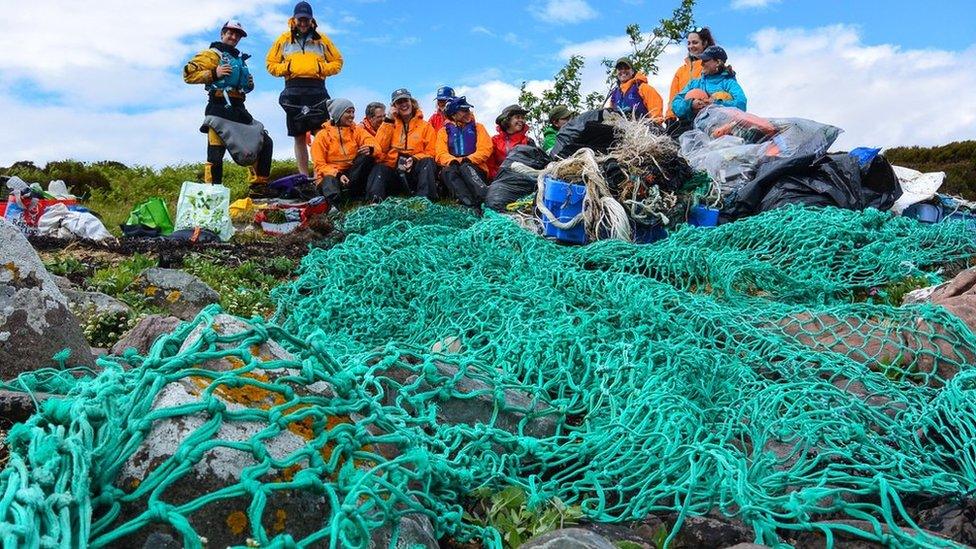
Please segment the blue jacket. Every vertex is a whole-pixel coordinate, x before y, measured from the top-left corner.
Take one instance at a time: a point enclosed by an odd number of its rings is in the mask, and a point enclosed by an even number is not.
[[[747,99],[744,92],[734,76],[726,71],[720,74],[710,75],[703,75],[699,78],[691,80],[674,98],[671,105],[672,110],[679,119],[692,119],[695,114],[692,108],[692,101],[684,98],[685,94],[692,89],[701,89],[711,96],[717,92],[723,91],[731,95],[732,99],[715,100],[714,104],[724,106],[737,108],[743,111],[747,111]]]

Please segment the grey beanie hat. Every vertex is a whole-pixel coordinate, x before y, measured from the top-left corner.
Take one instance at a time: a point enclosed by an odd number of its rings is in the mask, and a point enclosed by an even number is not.
[[[350,100],[342,98],[337,98],[329,101],[327,105],[330,120],[335,124],[337,124],[342,114],[347,110],[354,107],[354,105]]]

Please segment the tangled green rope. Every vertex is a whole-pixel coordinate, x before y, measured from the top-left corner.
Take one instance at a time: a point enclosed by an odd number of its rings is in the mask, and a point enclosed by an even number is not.
[[[10,432],[11,461],[0,475],[0,535],[5,547],[110,546],[158,522],[171,524],[192,548],[204,534],[185,518],[203,505],[238,498],[248,500],[246,538],[269,547],[361,546],[377,531],[413,514],[429,518],[437,534],[501,545],[498,533],[463,520],[465,497],[478,487],[520,486],[535,505],[557,496],[597,522],[639,520],[654,512],[678,512],[677,531],[685,517],[717,511],[753,527],[756,543],[780,544],[799,531],[822,532],[828,540],[842,533],[893,545],[939,547],[953,545],[920,530],[902,501],[907,495],[960,496],[976,490],[976,350],[976,336],[959,320],[935,305],[896,307],[854,301],[864,289],[919,275],[937,279],[936,266],[976,256],[976,241],[961,223],[927,226],[874,211],[783,209],[715,229],[681,229],[666,240],[646,247],[608,241],[573,249],[542,240],[491,213],[481,220],[418,200],[359,209],[346,219],[346,241],[330,250],[315,249],[303,260],[298,279],[272,292],[280,308],[272,324],[253,320],[249,329],[233,336],[220,331],[213,309],[156,343],[149,354],[100,361],[103,371]],[[176,504],[156,496],[191,475],[192,467],[217,446],[238,448],[254,460],[244,476],[224,489]],[[160,421],[196,415],[207,418],[167,462],[149,470],[138,486],[118,485],[119,471]],[[277,493],[309,492],[330,501],[322,517],[307,517],[310,531],[271,532],[262,520]],[[261,443],[297,423],[308,426],[307,443],[285,456],[269,457]],[[495,403],[483,423],[453,423],[443,415],[452,401],[471,402],[479,397]],[[161,409],[152,406],[168,386],[190,380],[201,390],[193,403]],[[225,390],[249,387],[275,395],[272,405],[238,409],[226,403]],[[222,424],[258,424],[260,432],[243,444],[216,436]],[[293,358],[258,361],[252,348],[278,341]],[[297,466],[290,481],[260,480]],[[322,382],[332,388],[329,396],[301,389]],[[215,371],[200,364],[229,360],[235,367]],[[511,405],[510,392],[527,395],[528,404]],[[457,353],[435,353],[448,342],[458,345]],[[864,528],[838,522],[840,518],[864,521]]]

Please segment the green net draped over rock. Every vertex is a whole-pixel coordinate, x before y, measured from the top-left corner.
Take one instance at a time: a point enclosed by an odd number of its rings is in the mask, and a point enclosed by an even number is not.
[[[715,511],[745,521],[760,543],[776,545],[796,531],[819,531],[829,540],[842,533],[899,546],[953,546],[919,529],[902,502],[910,495],[962,496],[976,489],[976,337],[961,320],[932,305],[896,307],[862,302],[864,291],[913,276],[936,280],[935,266],[976,256],[976,242],[963,224],[926,225],[874,211],[783,209],[713,229],[684,229],[651,246],[604,241],[584,247],[563,247],[536,237],[494,213],[479,219],[453,209],[412,200],[356,210],[345,221],[346,240],[335,248],[310,250],[295,281],[272,292],[280,309],[271,323],[253,319],[245,325],[212,309],[156,343],[148,355],[101,359],[105,372],[77,382],[65,398],[46,402],[42,412],[9,432],[10,459],[0,476],[0,535],[5,547],[119,546],[162,524],[194,548],[217,535],[193,517],[210,505],[221,509],[222,544],[285,547],[403,546],[411,516],[430,521],[434,533],[501,546],[498,533],[463,520],[465,498],[477,488],[523,487],[534,506],[554,497],[581,508],[586,519],[607,522],[638,520],[653,512],[677,512],[679,519]],[[300,521],[282,510],[306,504]],[[224,462],[237,463],[236,474],[222,474]]]

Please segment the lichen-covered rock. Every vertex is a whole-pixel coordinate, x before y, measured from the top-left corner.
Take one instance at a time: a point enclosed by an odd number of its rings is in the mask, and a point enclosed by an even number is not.
[[[21,232],[7,221],[0,219],[0,379],[10,379],[24,372],[51,365],[53,356],[67,348],[70,352],[69,364],[92,366],[94,361],[77,319],[68,308],[68,301],[44,267],[38,255]]]
[[[182,322],[178,317],[159,315],[149,315],[143,318],[112,347],[111,354],[116,355],[122,355],[126,350],[131,348],[141,355],[147,354],[153,343],[162,335],[172,332]]]
[[[218,303],[220,298],[219,294],[197,277],[176,269],[150,268],[143,271],[132,284],[132,288],[143,295],[151,302],[161,307],[173,315],[184,320],[191,320],[207,305]]]
[[[248,322],[226,315],[218,315],[209,323],[202,321],[190,331],[179,350],[183,357],[199,351],[213,357],[188,366],[199,372],[165,384],[153,403],[151,412],[157,416],[143,441],[125,463],[116,481],[116,486],[136,497],[125,504],[115,525],[121,525],[146,511],[151,494],[172,506],[202,501],[207,495],[228,494],[183,514],[196,533],[207,539],[207,547],[246,546],[256,527],[251,521],[258,519],[269,537],[284,533],[299,541],[326,527],[331,508],[327,494],[313,483],[309,486],[261,491],[260,495],[248,490],[273,483],[300,482],[313,457],[329,460],[334,446],[327,444],[309,453],[314,435],[311,417],[290,414],[290,394],[334,399],[334,390],[327,382],[306,383],[298,370],[281,364],[296,364],[292,356],[273,339],[241,348],[242,340],[256,333]],[[418,514],[402,518],[397,547],[438,547],[429,520]],[[151,535],[166,535],[181,540],[182,536],[170,524],[151,523],[125,539],[111,540],[118,546],[146,547]],[[375,547],[387,547],[392,529],[388,528],[372,532]],[[328,417],[326,429],[354,422],[349,416]],[[259,519],[251,514],[257,496],[265,502]],[[282,413],[276,421],[259,420],[275,410]],[[181,476],[173,468],[179,464],[190,468]],[[235,373],[221,382],[218,378],[229,371]],[[314,546],[329,546],[327,539]],[[314,474],[316,481],[330,482]],[[257,364],[245,374],[243,368]],[[187,414],[186,407],[197,410]]]
[[[520,547],[526,549],[615,549],[615,545],[599,534],[580,528],[567,528],[554,531],[531,539]]]

